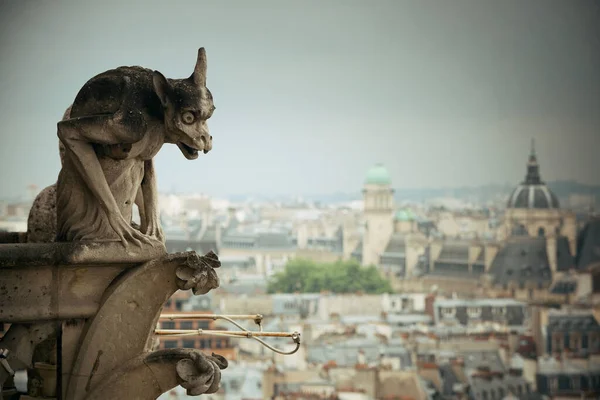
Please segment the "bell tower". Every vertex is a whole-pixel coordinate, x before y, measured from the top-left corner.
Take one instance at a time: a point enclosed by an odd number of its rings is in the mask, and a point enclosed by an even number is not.
[[[393,232],[393,213],[394,207],[393,192],[390,176],[386,168],[381,164],[377,164],[371,167],[367,173],[363,191],[365,229],[363,239],[363,265],[378,265],[380,257],[384,250]]]

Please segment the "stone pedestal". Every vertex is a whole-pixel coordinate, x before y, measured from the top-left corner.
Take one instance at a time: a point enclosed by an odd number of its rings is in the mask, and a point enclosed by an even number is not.
[[[12,324],[0,342],[0,347],[10,350],[8,361],[14,370],[34,367],[42,382],[39,389],[44,397],[53,396],[72,400],[101,398],[122,399],[154,399],[162,393],[180,384],[191,394],[209,393],[218,389],[220,370],[228,365],[222,357],[204,355],[198,351],[177,349],[151,352],[153,335],[163,303],[177,290],[191,290],[200,296],[219,285],[215,270],[220,264],[214,252],[201,257],[194,252],[166,254],[163,246],[125,249],[119,242],[74,242],[37,244],[15,243],[0,244],[0,321]],[[49,347],[56,346],[56,365],[52,365],[53,359],[51,351],[41,352],[39,346]],[[0,384],[9,376],[0,368]]]

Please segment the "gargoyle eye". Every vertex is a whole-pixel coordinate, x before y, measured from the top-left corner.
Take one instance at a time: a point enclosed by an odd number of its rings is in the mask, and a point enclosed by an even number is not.
[[[182,121],[186,124],[191,124],[195,121],[195,117],[193,113],[188,111],[189,112],[184,112],[182,115]]]

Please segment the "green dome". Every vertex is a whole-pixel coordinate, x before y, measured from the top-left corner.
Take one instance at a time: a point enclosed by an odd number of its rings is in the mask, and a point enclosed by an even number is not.
[[[395,214],[395,220],[402,221],[411,221],[416,219],[416,216],[412,210],[408,209],[399,209]]]
[[[388,170],[381,164],[377,164],[370,168],[367,173],[365,182],[366,184],[391,185],[391,179]]]

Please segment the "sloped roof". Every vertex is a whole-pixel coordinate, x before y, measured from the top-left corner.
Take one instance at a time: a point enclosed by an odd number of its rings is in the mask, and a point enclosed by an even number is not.
[[[571,253],[568,238],[564,236],[557,237],[556,247],[557,255],[556,253],[557,271],[567,271],[570,269],[575,267],[575,260]]]
[[[520,237],[510,239],[498,252],[492,263],[489,273],[492,275],[493,279],[496,284],[507,284],[511,282],[525,283],[526,282],[548,286],[552,280],[552,274],[548,258],[546,247],[546,239],[542,237]]]
[[[577,250],[577,255],[575,260],[576,268],[580,270],[588,269],[593,265],[600,263],[600,217],[595,217],[586,224],[578,237]]]
[[[384,251],[384,256],[397,256],[404,257],[406,249],[405,236],[400,233],[394,233],[390,238],[386,247]]]

